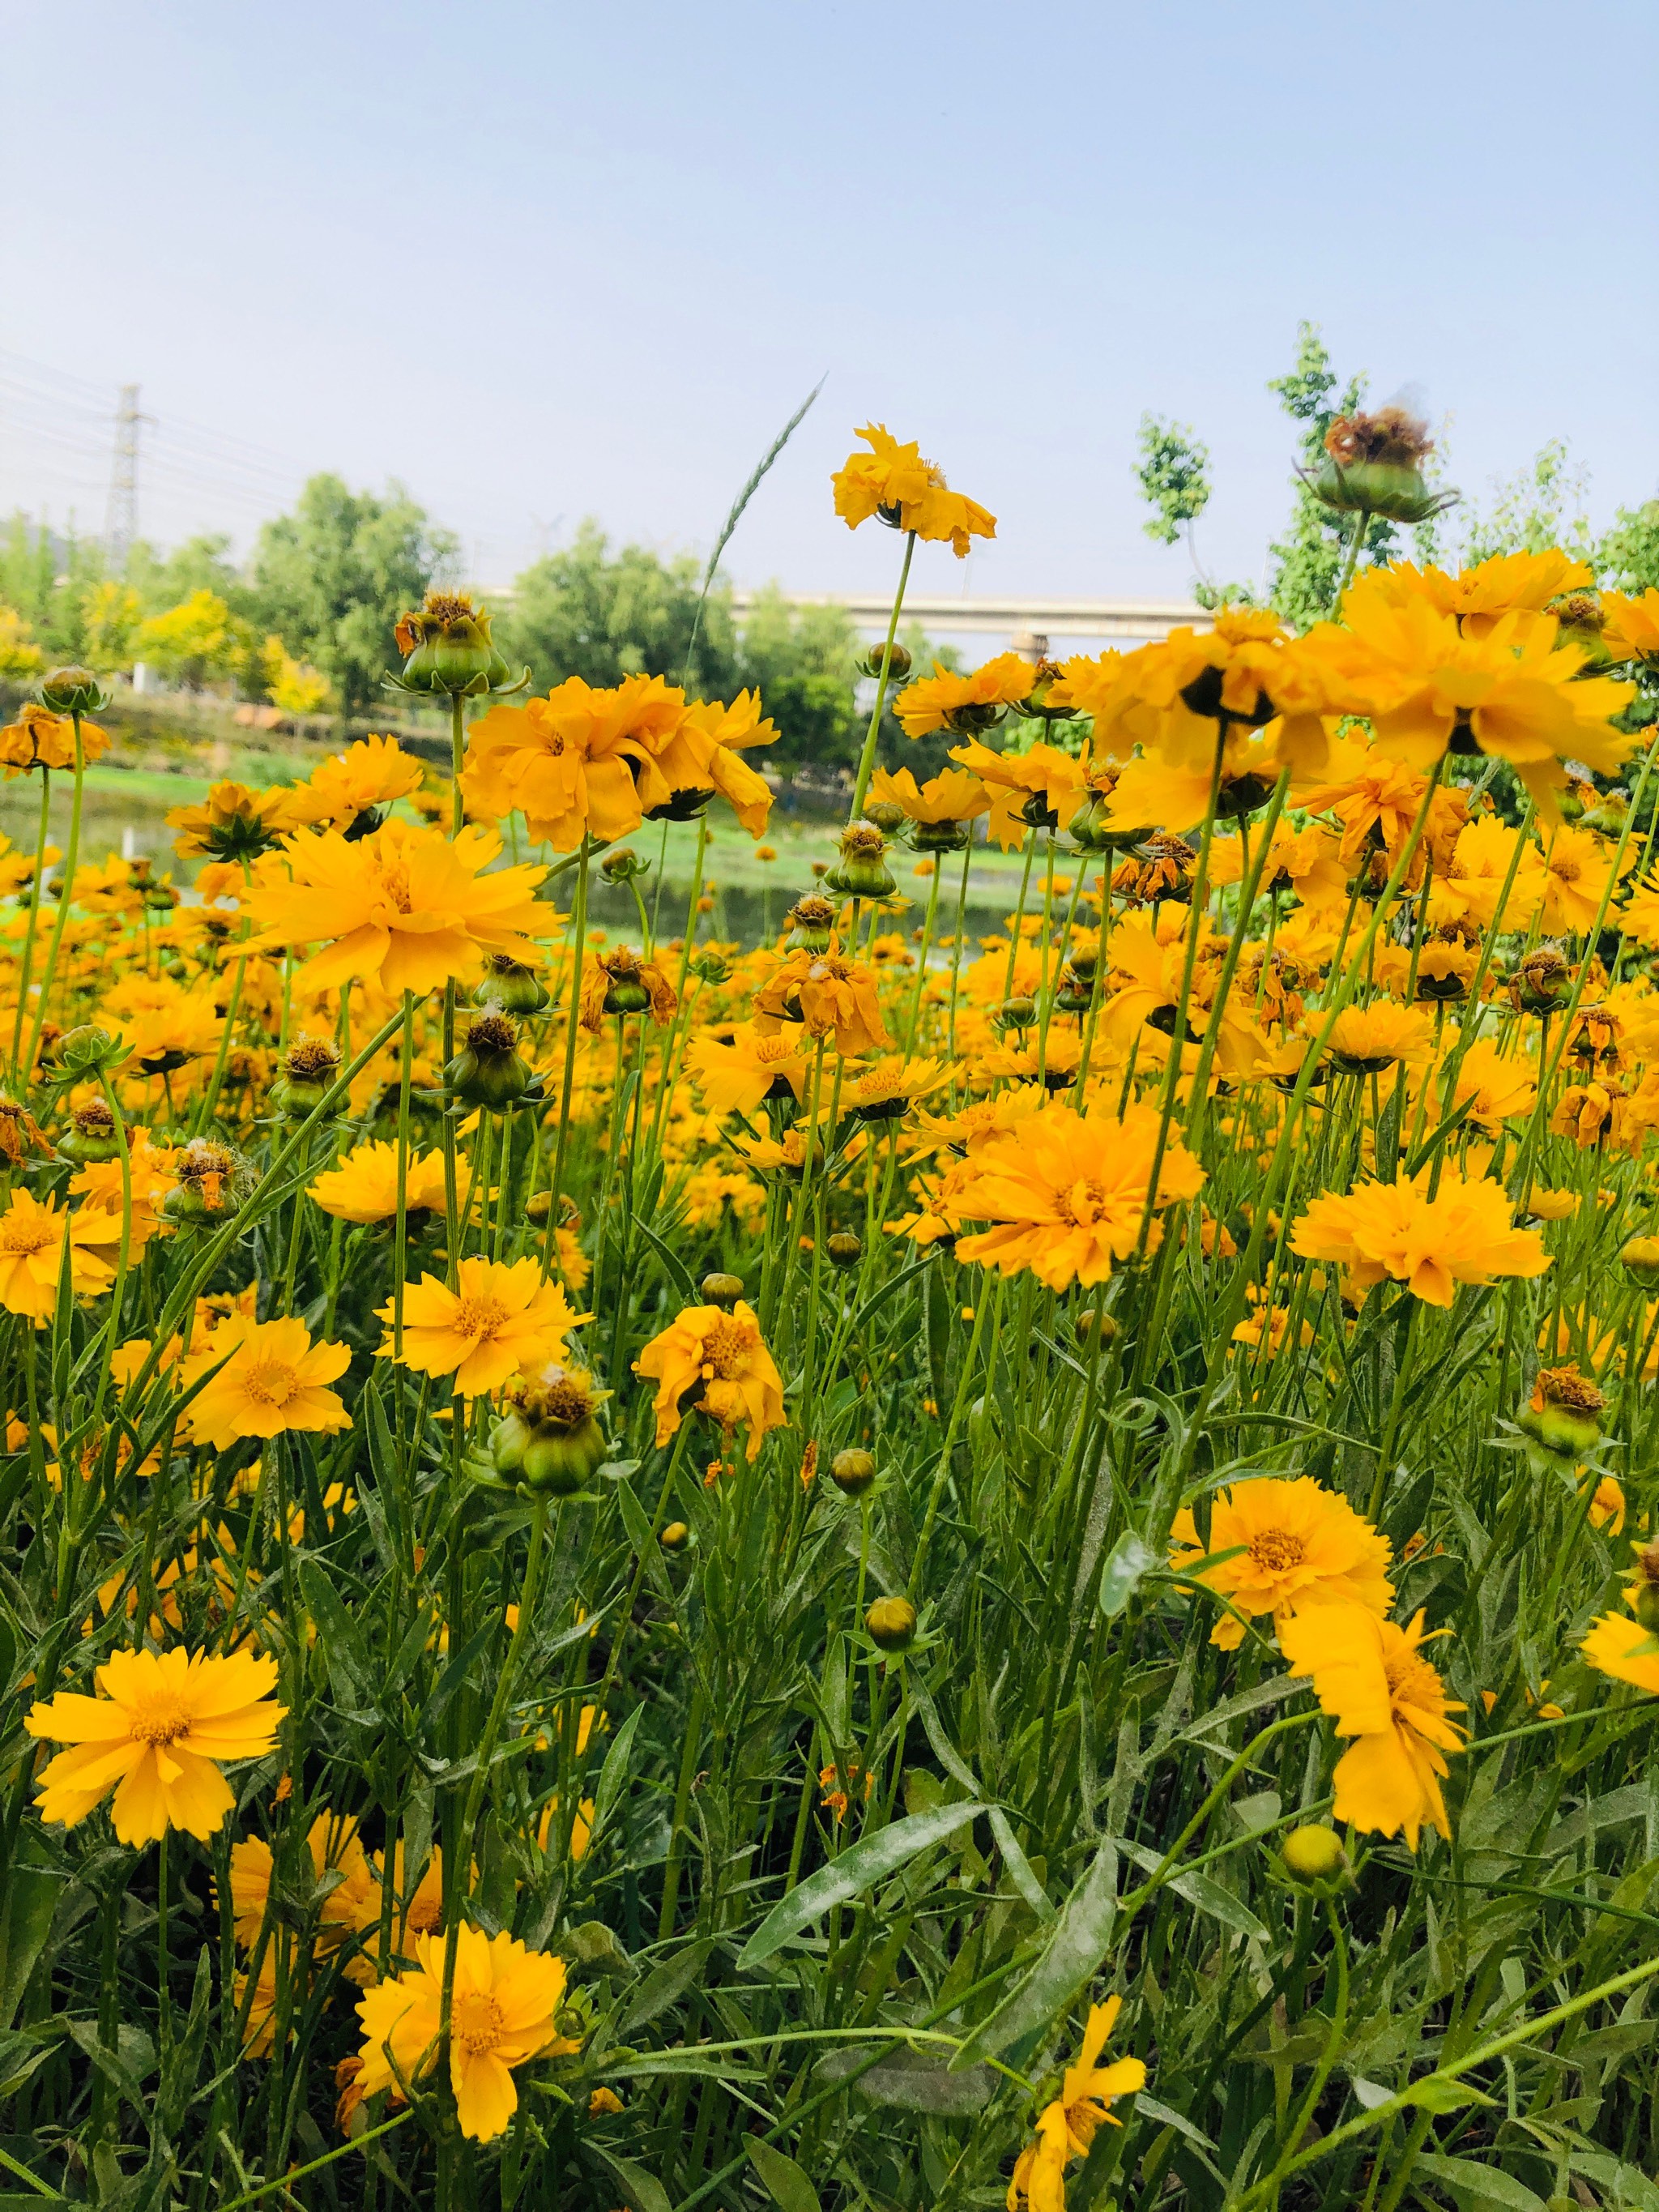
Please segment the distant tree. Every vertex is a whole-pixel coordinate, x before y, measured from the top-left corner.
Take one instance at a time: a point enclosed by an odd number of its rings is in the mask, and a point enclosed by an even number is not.
[[[0,604],[0,679],[27,682],[39,673],[45,665],[41,648],[33,640],[30,624],[15,608]]]
[[[403,488],[392,483],[383,496],[351,491],[340,477],[325,473],[309,479],[294,512],[264,526],[253,555],[247,611],[260,632],[277,635],[290,654],[319,671],[344,714],[360,712],[379,697],[382,677],[396,659],[392,635],[400,612],[418,603],[434,575],[456,555],[456,541],[437,527]]]
[[[204,588],[195,592],[177,605],[142,623],[131,637],[133,655],[192,689],[213,681],[231,679],[246,669],[257,641],[248,624],[213,592]]]
[[[804,764],[824,770],[855,766],[867,716],[858,714],[856,665],[861,642],[847,610],[836,606],[799,608],[790,605],[775,582],[754,595],[741,635],[737,672],[742,684],[758,688],[767,713],[779,729],[778,739],[761,756],[768,765],[787,777]]]
[[[1621,507],[1617,511],[1613,526],[1595,549],[1594,560],[1602,583],[1638,597],[1650,588],[1659,588],[1659,501],[1656,497],[1635,508]]]
[[[97,671],[112,672],[130,667],[137,657],[133,648],[135,635],[143,619],[144,608],[138,594],[131,586],[106,577],[92,587],[83,604],[84,657],[87,664]]]
[[[1469,508],[1460,551],[1462,562],[1468,566],[1496,556],[1559,547],[1588,559],[1592,549],[1584,502],[1588,487],[1587,471],[1571,463],[1566,440],[1557,439],[1546,443],[1528,466],[1498,483],[1491,507],[1484,512]]]
[[[94,540],[81,538],[72,531],[62,533],[17,513],[0,533],[0,602],[13,607],[29,626],[48,661],[58,662],[85,658],[84,605],[88,594],[105,573],[102,547]]]
[[[495,634],[509,664],[530,665],[537,689],[544,690],[574,675],[598,686],[613,685],[628,674],[658,675],[703,696],[727,697],[737,684],[729,586],[717,580],[702,611],[691,667],[686,670],[701,584],[700,565],[688,554],[665,562],[647,548],[626,544],[613,555],[609,539],[595,520],[584,520],[572,545],[537,562],[517,579],[512,605],[501,611]]]
[[[246,580],[231,557],[231,540],[228,534],[216,533],[193,536],[166,556],[160,553],[146,541],[137,541],[128,555],[122,581],[137,594],[145,615],[158,614],[175,606],[203,589],[212,592],[234,611],[246,616],[250,595]]]

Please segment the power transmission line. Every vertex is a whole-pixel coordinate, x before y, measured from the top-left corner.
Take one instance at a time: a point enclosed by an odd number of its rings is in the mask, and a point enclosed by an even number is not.
[[[116,433],[105,526],[105,541],[109,564],[118,572],[123,570],[137,533],[137,503],[139,427],[153,419],[143,416],[139,408],[139,385],[123,385],[115,419]]]

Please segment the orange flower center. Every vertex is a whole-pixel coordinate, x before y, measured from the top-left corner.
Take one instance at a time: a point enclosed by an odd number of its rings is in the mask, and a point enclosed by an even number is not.
[[[1573,859],[1563,857],[1547,862],[1548,868],[1561,882],[1570,884],[1578,880],[1583,873],[1581,864]]]
[[[1404,1651],[1385,1661],[1385,1673],[1393,1705],[1397,1711],[1401,1703],[1434,1710],[1439,1707],[1443,1693],[1439,1678],[1431,1665],[1413,1652]]]
[[[385,898],[400,912],[406,915],[414,909],[408,863],[399,859],[383,867],[381,890]]]
[[[176,1694],[162,1693],[152,1697],[133,1711],[129,1723],[129,1740],[155,1747],[168,1747],[189,1732],[192,1717]]]
[[[494,1337],[509,1316],[509,1310],[496,1298],[487,1297],[461,1298],[453,1326],[458,1334],[482,1340]]]
[[[1270,1575],[1281,1575],[1305,1564],[1306,1548],[1302,1538],[1286,1530],[1270,1528],[1260,1532],[1249,1541],[1249,1556],[1255,1567]]]
[[[55,1229],[51,1220],[19,1220],[14,1218],[0,1228],[0,1251],[10,1256],[25,1257],[44,1249],[56,1241]]]
[[[258,1404],[280,1409],[285,1407],[299,1392],[301,1386],[296,1371],[285,1363],[268,1361],[250,1367],[240,1378],[243,1393]]]
[[[1080,1178],[1067,1189],[1055,1192],[1056,1209],[1063,1221],[1073,1226],[1090,1226],[1097,1220],[1106,1204],[1106,1191],[1103,1183],[1092,1178]]]
[[[452,2033],[456,2042],[468,2056],[482,2056],[495,2051],[506,2035],[506,2021],[496,1998],[488,1993],[470,1993],[455,1996],[452,2012]]]
[[[751,1346],[750,1333],[742,1324],[724,1319],[709,1330],[704,1340],[702,1366],[714,1379],[734,1380],[747,1370]]]

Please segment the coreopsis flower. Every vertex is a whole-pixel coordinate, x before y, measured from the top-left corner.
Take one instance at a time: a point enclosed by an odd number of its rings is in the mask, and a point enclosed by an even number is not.
[[[1428,788],[1428,777],[1405,763],[1346,738],[1334,743],[1324,770],[1317,779],[1294,787],[1295,804],[1311,813],[1334,811],[1341,825],[1340,856],[1350,875],[1358,873],[1370,854],[1380,853],[1392,866],[1402,854]],[[1423,842],[1436,854],[1437,868],[1443,854],[1452,848],[1467,820],[1467,807],[1460,793],[1440,787],[1431,799]],[[1413,878],[1421,877],[1420,852]]]
[[[518,684],[491,638],[491,617],[465,592],[434,588],[428,591],[422,608],[402,614],[396,626],[395,642],[406,660],[399,676],[386,678],[389,688],[416,694],[439,694],[453,697],[521,688],[530,679],[527,668]]]
[[[811,1062],[811,1040],[801,1025],[791,1023],[767,1031],[751,1022],[735,1024],[725,1034],[707,1030],[691,1037],[685,1060],[708,1113],[750,1115],[768,1099],[801,1098]]]
[[[1310,656],[1269,611],[1223,608],[1206,631],[1178,626],[1165,639],[1125,655],[1103,655],[1092,669],[1083,660],[1066,662],[1060,690],[1068,704],[1093,714],[1092,746],[1099,753],[1125,762],[1136,746],[1161,755],[1171,766],[1209,775],[1219,741],[1225,750],[1249,730],[1276,724],[1269,752],[1274,769],[1288,764],[1304,775],[1322,768],[1328,744],[1327,723],[1347,706],[1324,660]]]
[[[372,734],[325,761],[294,793],[293,810],[307,826],[331,826],[350,836],[364,835],[380,824],[377,811],[421,789],[425,772],[422,763],[404,751],[395,738]]]
[[[532,2059],[572,2053],[580,2049],[580,2040],[560,2034],[556,2019],[565,1997],[568,1972],[562,1959],[532,1949],[505,1932],[489,1937],[465,1922],[459,1929],[450,2014],[449,2069],[461,2131],[473,2141],[491,2142],[506,2130],[519,2103],[512,2070]],[[398,2076],[410,2082],[436,2064],[445,1972],[446,1937],[423,1934],[415,1938],[416,1966],[368,1990],[356,2004],[364,2039],[355,2088],[363,2099],[398,2087]]]
[[[315,1941],[324,1956],[342,1948],[356,1936],[380,1925],[380,1887],[360,1840],[356,1819],[325,1811],[315,1817],[307,1832],[307,1845],[317,1883],[335,1875],[319,1905]],[[271,1847],[262,1837],[250,1836],[232,1845],[230,1852],[230,1887],[235,1939],[246,1950],[255,1947],[264,1923],[276,1863]],[[368,1961],[359,1960],[346,1969],[355,1979],[373,1978]]]
[[[991,796],[981,780],[961,769],[946,769],[919,787],[912,772],[907,767],[896,772],[878,769],[871,779],[868,804],[896,805],[915,827],[915,842],[921,851],[954,845],[963,833],[965,824],[988,811]]]
[[[358,977],[373,978],[385,992],[425,994],[453,979],[473,980],[493,950],[526,963],[535,957],[530,936],[549,934],[556,924],[553,908],[533,896],[546,871],[538,866],[490,869],[502,849],[498,835],[468,826],[452,842],[435,828],[392,819],[362,841],[350,842],[337,831],[303,834],[291,840],[278,860],[265,862],[250,889],[247,902],[258,929],[251,950],[325,944],[297,972],[301,989],[327,989]]]
[[[922,459],[917,442],[899,443],[883,425],[869,424],[854,434],[872,449],[868,454],[854,453],[831,478],[836,513],[854,529],[872,517],[928,541],[949,542],[959,558],[966,556],[972,537],[994,538],[996,519],[978,503],[950,490],[938,465]]]
[[[727,1310],[714,1304],[689,1308],[650,1340],[634,1364],[635,1371],[655,1382],[656,1443],[660,1446],[675,1436],[688,1406],[709,1415],[730,1437],[740,1424],[748,1427],[747,1457],[753,1462],[767,1431],[786,1425],[781,1380],[751,1308],[740,1298]]]
[[[999,754],[973,738],[967,744],[951,749],[951,757],[981,782],[991,798],[987,831],[1006,851],[1019,847],[1033,826],[1052,829],[1070,819],[1085,790],[1084,767],[1076,757],[1042,740],[1019,753]]]
[[[1193,1512],[1182,1508],[1171,1526],[1170,1567],[1176,1572],[1188,1573],[1203,1557],[1243,1547],[1240,1555],[1201,1570],[1196,1578],[1230,1601],[1236,1611],[1220,1615],[1209,1640],[1222,1649],[1237,1649],[1243,1640],[1243,1625],[1237,1616],[1272,1615],[1276,1626],[1309,1607],[1357,1603],[1381,1618],[1393,1600],[1389,1543],[1340,1495],[1307,1477],[1291,1480],[1263,1477],[1218,1493],[1212,1502],[1207,1547],[1200,1538]]]
[[[1102,2004],[1091,2004],[1078,2059],[1064,2071],[1059,2094],[1036,2116],[1033,2141],[1019,2153],[1006,2194],[1007,2212],[1065,2212],[1065,2173],[1068,2164],[1085,2157],[1102,2124],[1121,2125],[1109,2108],[1117,2098],[1136,2093],[1146,2085],[1145,2063],[1131,2057],[1102,2067],[1100,2061],[1121,2008],[1121,1997],[1115,1993]]]
[[[1293,1675],[1310,1678],[1322,1710],[1335,1717],[1337,1736],[1355,1739],[1334,1769],[1335,1819],[1385,1836],[1402,1833],[1413,1851],[1425,1821],[1450,1836],[1440,1783],[1449,1770],[1444,1754],[1463,1748],[1464,1731],[1447,1717],[1465,1708],[1447,1698],[1441,1677],[1419,1651],[1426,1636],[1421,1611],[1403,1628],[1358,1605],[1322,1605],[1303,1609],[1280,1624],[1279,1640]]]
[[[276,1662],[245,1653],[219,1657],[176,1648],[161,1653],[142,1650],[113,1651],[94,1675],[100,1696],[65,1692],[32,1707],[23,1723],[32,1737],[68,1744],[36,1778],[37,1809],[44,1821],[75,1826],[114,1791],[112,1812],[118,1840],[142,1846],[176,1826],[205,1841],[218,1831],[236,1801],[220,1770],[224,1764],[261,1756],[270,1749],[286,1710],[274,1702]]]
[[[745,690],[728,707],[718,701],[691,702],[669,739],[652,754],[654,771],[641,776],[641,796],[648,816],[684,818],[700,811],[709,797],[716,793],[726,799],[744,830],[752,837],[764,834],[774,795],[764,778],[742,758],[742,750],[773,742],[778,733],[771,720],[762,718],[759,692]]]
[[[1312,1202],[1296,1224],[1290,1247],[1298,1256],[1343,1265],[1356,1289],[1367,1290],[1388,1278],[1402,1282],[1425,1303],[1449,1308],[1460,1283],[1486,1284],[1503,1278],[1536,1276],[1552,1264],[1535,1231],[1514,1228],[1508,1199],[1500,1183],[1446,1166],[1441,1170],[1438,1192],[1430,1195],[1431,1167],[1413,1176],[1401,1173],[1392,1184],[1370,1181],[1350,1194],[1327,1194]]]
[[[1659,665],[1659,590],[1650,586],[1638,599],[1616,592],[1606,592],[1601,599],[1604,615],[1602,641],[1610,658],[1616,661],[1639,661],[1650,666]]]
[[[1580,762],[1597,773],[1613,773],[1635,742],[1613,721],[1635,695],[1633,685],[1607,677],[1585,676],[1586,653],[1577,644],[1561,644],[1555,617],[1516,611],[1504,616],[1478,638],[1419,599],[1393,607],[1365,597],[1345,608],[1347,630],[1333,650],[1341,656],[1354,709],[1370,719],[1377,750],[1426,775],[1449,750],[1499,757],[1510,765],[1547,816],[1556,815],[1556,793],[1568,787],[1567,761]],[[1328,625],[1305,641],[1318,653]]]
[[[679,1003],[674,988],[659,965],[625,945],[592,956],[586,965],[580,994],[580,1017],[583,1028],[597,1035],[606,1016],[647,1013],[659,1026],[669,1022]]]
[[[884,1049],[890,1043],[878,1006],[875,973],[868,967],[840,953],[832,947],[820,953],[802,950],[788,953],[753,998],[757,1028],[775,1030],[786,1023],[800,1023],[813,1039],[833,1036],[835,1052],[844,1057],[862,1057]]]
[[[295,1316],[282,1316],[263,1324],[240,1318],[226,1322],[182,1363],[179,1376],[187,1389],[208,1370],[219,1367],[187,1407],[184,1416],[193,1438],[221,1450],[246,1437],[268,1438],[295,1431],[332,1434],[351,1426],[350,1418],[337,1394],[327,1387],[346,1372],[352,1355],[345,1344],[313,1343],[304,1322]]]
[[[570,1331],[592,1316],[574,1314],[560,1284],[543,1281],[539,1261],[529,1257],[508,1264],[476,1256],[461,1259],[455,1291],[431,1273],[404,1288],[402,1353],[397,1352],[389,1335],[378,1353],[430,1376],[453,1375],[455,1391],[468,1398],[496,1390],[518,1369],[563,1359]],[[395,1303],[391,1300],[377,1312],[390,1333],[394,1324]]]
[[[1570,1085],[1560,1094],[1548,1123],[1553,1133],[1571,1137],[1580,1151],[1620,1146],[1626,1139],[1630,1100],[1627,1094],[1613,1083],[1595,1081]]]
[[[1450,850],[1437,855],[1436,872],[1428,894],[1428,919],[1436,927],[1469,919],[1488,928],[1525,929],[1541,906],[1544,888],[1539,849],[1494,815],[1471,820],[1459,831]],[[1516,871],[1506,897],[1504,890],[1513,861]],[[1522,846],[1518,861],[1514,859],[1517,844]]]
[[[398,1151],[392,1142],[373,1140],[356,1145],[335,1167],[322,1173],[309,1187],[309,1194],[324,1212],[362,1226],[395,1218],[398,1207]],[[411,1215],[427,1211],[442,1212],[447,1203],[443,1155],[436,1150],[409,1157],[404,1173],[405,1213]]]
[[[636,675],[609,689],[593,687],[575,676],[520,708],[496,706],[471,729],[462,785],[468,808],[492,817],[520,811],[531,836],[564,853],[577,850],[586,836],[607,842],[640,828],[645,806],[672,798],[673,787],[653,763],[686,719],[684,692],[658,677]]]
[[[1218,778],[1215,778],[1212,762],[1181,765],[1160,752],[1138,756],[1116,772],[1102,808],[1103,823],[1121,840],[1153,823],[1167,830],[1197,831],[1208,810],[1212,778],[1216,784],[1216,815],[1220,819],[1250,815],[1272,795],[1279,766],[1265,738],[1255,732],[1238,734],[1224,749]]]
[[[1129,916],[1114,932],[1111,947],[1112,969],[1102,1024],[1106,1038],[1127,1048],[1139,1039],[1141,1049],[1157,1060],[1164,1059],[1174,1039],[1195,1060],[1219,988],[1225,940],[1218,936],[1201,936],[1189,988],[1183,1001],[1182,988],[1187,969],[1186,928],[1192,925],[1184,909],[1165,910],[1162,922],[1141,914]],[[1261,1049],[1262,1040],[1243,996],[1231,992],[1222,1001],[1215,1052],[1216,1065],[1223,1073],[1243,1075],[1252,1068]]]
[[[1495,1139],[1505,1121],[1529,1116],[1536,1100],[1536,1081],[1526,1063],[1504,1056],[1496,1040],[1479,1037],[1464,1053],[1446,1109],[1449,1112],[1468,1104],[1468,1124]]]
[[[1589,586],[1593,580],[1591,568],[1558,549],[1494,556],[1454,575],[1431,565],[1420,570],[1407,561],[1360,571],[1344,596],[1343,615],[1371,602],[1396,608],[1420,599],[1442,615],[1455,617],[1462,631],[1476,639],[1488,635],[1504,616],[1515,612],[1541,613],[1559,596]]]
[[[98,1296],[112,1288],[115,1272],[115,1254],[110,1248],[120,1243],[121,1222],[100,1209],[65,1215],[51,1197],[43,1202],[21,1186],[14,1191],[0,1222],[0,1307],[44,1326],[54,1312],[67,1238],[72,1288],[78,1296]]]
[[[198,854],[225,862],[246,862],[273,848],[284,836],[301,826],[304,805],[295,788],[275,787],[257,790],[228,779],[212,785],[204,803],[172,809],[165,819],[175,830],[174,849],[182,858]]]
[[[936,661],[932,677],[915,680],[898,694],[892,708],[906,736],[914,739],[941,729],[963,737],[975,737],[1000,722],[1006,709],[1023,700],[1031,687],[1032,666],[1020,653],[1010,650],[968,674],[950,671]]]
[[[958,1229],[975,1221],[994,1224],[958,1237],[957,1258],[996,1267],[1006,1276],[1029,1271],[1052,1291],[1100,1282],[1139,1248],[1146,1214],[1196,1197],[1205,1181],[1204,1171],[1177,1137],[1167,1141],[1155,1187],[1151,1182],[1160,1118],[1152,1105],[1132,1102],[1121,1116],[1099,1110],[1081,1115],[1069,1105],[1051,1104],[980,1150],[940,1204]],[[1162,1224],[1153,1221],[1148,1247],[1155,1246]]]
[[[1582,933],[1593,929],[1615,872],[1615,849],[1590,830],[1560,823],[1553,831],[1542,855],[1542,901],[1544,926],[1547,930]],[[1616,873],[1622,878],[1633,867],[1638,856],[1632,844],[1620,860]]]
[[[1434,1048],[1434,1018],[1420,1009],[1407,1008],[1386,999],[1364,1006],[1348,1006],[1339,1013],[1331,1029],[1328,1045],[1335,1064],[1347,1073],[1362,1075],[1378,1073],[1401,1062],[1420,1064],[1432,1058]]]
[[[921,1098],[929,1097],[952,1080],[958,1071],[954,1066],[930,1057],[909,1059],[902,1054],[884,1055],[869,1067],[848,1075],[841,1090],[842,1110],[855,1114],[866,1121],[896,1120],[908,1112]]]
[[[33,769],[72,769],[75,763],[74,726],[70,715],[57,714],[37,702],[27,702],[20,708],[17,721],[0,728],[0,771],[9,781]],[[81,729],[83,763],[90,764],[107,750],[109,734],[99,726],[82,720]]]

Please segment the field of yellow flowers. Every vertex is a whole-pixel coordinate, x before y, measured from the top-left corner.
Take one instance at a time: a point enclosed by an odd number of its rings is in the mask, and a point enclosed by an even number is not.
[[[1659,2208],[1659,872],[1653,866],[1659,592],[1624,600],[1550,550],[1446,571],[1349,562],[1334,617],[1296,637],[1251,609],[1126,654],[921,674],[888,637],[851,812],[769,942],[719,942],[703,882],[665,907],[653,824],[723,811],[765,836],[764,702],[695,702],[660,677],[533,690],[465,596],[436,592],[386,641],[394,686],[450,702],[453,775],[369,738],[286,788],[222,785],[173,819],[195,884],[79,849],[81,780],[102,744],[94,678],[57,669],[0,740],[0,764],[40,787],[41,847],[0,859],[0,2207],[722,2212],[1081,2212],[1081,2208]],[[874,425],[834,482],[841,520],[894,528],[904,568],[995,529],[929,462]],[[1385,414],[1338,422],[1321,493],[1355,520],[1427,511],[1413,426]],[[967,940],[969,884],[987,839],[1023,863],[1004,927]],[[884,697],[907,732],[954,740],[931,781],[875,764]],[[600,879],[633,899],[626,941],[589,919]],[[45,848],[54,779],[76,801],[64,851]]]

